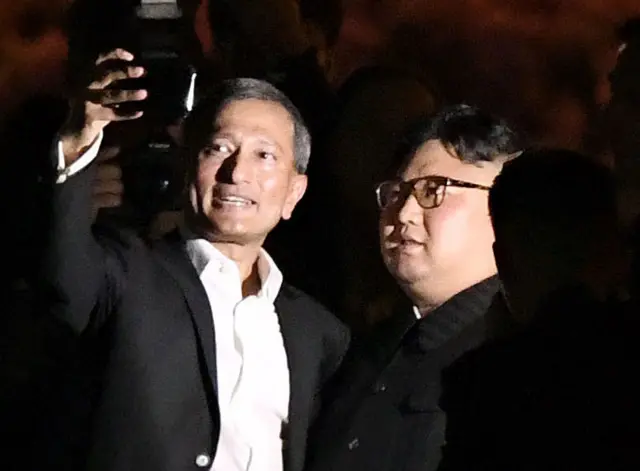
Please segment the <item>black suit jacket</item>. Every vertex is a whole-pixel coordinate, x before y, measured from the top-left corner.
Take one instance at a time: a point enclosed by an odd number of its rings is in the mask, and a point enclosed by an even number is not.
[[[409,306],[402,314],[390,318],[362,347],[355,347],[349,352],[332,388],[328,391],[325,406],[310,436],[307,471],[431,471],[437,468],[443,443],[446,417],[439,406],[441,387],[440,372],[467,350],[474,348],[483,342],[486,334],[484,317],[499,286],[497,278],[491,278],[462,292],[417,322]]]
[[[93,396],[81,398],[89,414],[88,439],[74,449],[75,456],[86,455],[86,461],[79,459],[80,467],[92,470],[120,470],[147,469],[172,471],[198,469],[197,460],[202,464],[214,458],[219,434],[214,326],[211,309],[204,289],[184,250],[184,244],[175,233],[154,244],[117,231],[104,231],[91,227],[90,191],[93,173],[91,167],[53,188],[52,229],[48,244],[44,273],[48,307],[86,341],[89,361],[84,371],[94,378],[83,387]],[[348,331],[328,312],[302,293],[285,284],[275,302],[290,369],[290,422],[283,435],[285,471],[300,471],[304,461],[307,430],[316,408],[316,397],[323,384],[337,367],[348,345]],[[54,444],[70,429],[65,425],[66,432],[49,438]],[[76,408],[78,396],[72,393],[71,410]],[[60,456],[69,454],[54,446],[53,450]],[[72,434],[82,427],[81,419]]]

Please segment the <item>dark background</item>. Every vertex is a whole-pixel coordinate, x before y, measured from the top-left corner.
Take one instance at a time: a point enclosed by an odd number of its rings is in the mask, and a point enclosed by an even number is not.
[[[429,77],[449,101],[466,101],[485,106],[510,118],[541,141],[573,148],[582,148],[590,116],[596,104],[607,99],[606,75],[615,53],[614,28],[621,20],[640,12],[640,1],[631,0],[346,0],[347,14],[338,48],[334,79],[338,84],[357,66],[372,63],[400,63]],[[29,96],[39,91],[56,93],[60,90],[66,42],[58,27],[66,8],[73,0],[0,0],[0,119]],[[212,47],[204,24],[201,20],[197,29],[206,49]]]

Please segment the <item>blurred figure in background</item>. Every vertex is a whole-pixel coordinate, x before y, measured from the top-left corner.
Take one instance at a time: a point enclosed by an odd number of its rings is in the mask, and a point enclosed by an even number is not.
[[[621,282],[621,242],[617,219],[614,178],[607,168],[582,155],[564,150],[531,150],[505,165],[490,191],[489,204],[496,239],[494,249],[498,271],[510,310],[511,332],[466,354],[445,372],[442,406],[448,418],[442,471],[450,470],[611,469],[638,469],[627,463],[637,446],[638,435],[631,433],[635,426],[635,389],[631,388],[634,346],[624,314],[624,307],[614,299]]]
[[[618,194],[618,208],[621,222],[627,233],[627,241],[628,255],[631,260],[630,283],[629,292],[635,298],[640,290],[640,16],[628,20],[618,29],[618,52],[616,64],[609,77],[611,97],[604,113],[605,124],[604,129],[609,147],[613,153],[614,169]]]
[[[618,33],[619,45],[617,60],[614,70],[610,74],[610,82],[611,98],[607,108],[607,128],[610,146],[614,152],[615,170],[619,191],[619,208],[623,224],[630,226],[640,214],[640,17],[628,20],[620,28]]]
[[[321,132],[333,116],[334,97],[330,83],[333,49],[339,37],[343,18],[343,0],[262,0],[258,1],[242,0],[210,0],[208,5],[209,19],[215,50],[211,65],[214,79],[226,76],[251,76],[265,79],[282,89],[301,110],[314,136]]]

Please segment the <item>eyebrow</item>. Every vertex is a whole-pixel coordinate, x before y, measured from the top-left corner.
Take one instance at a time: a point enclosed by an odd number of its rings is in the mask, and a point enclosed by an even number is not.
[[[282,151],[282,146],[277,142],[271,138],[264,134],[264,132],[259,128],[253,128],[249,131],[256,134],[253,139],[264,145],[275,146],[278,150]],[[213,140],[217,138],[225,138],[232,139],[235,137],[234,133],[228,131],[224,131],[218,128],[213,130],[209,137],[209,140]]]
[[[257,141],[261,143],[262,144],[275,147],[278,151],[282,151],[282,147],[275,141],[266,137],[257,137]]]

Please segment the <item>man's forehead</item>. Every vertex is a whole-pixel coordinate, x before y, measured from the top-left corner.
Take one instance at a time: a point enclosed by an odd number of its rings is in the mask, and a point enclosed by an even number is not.
[[[281,104],[274,101],[249,98],[246,99],[239,99],[231,101],[223,105],[218,111],[214,117],[214,122],[218,122],[237,119],[239,118],[251,121],[270,123],[273,119],[285,120],[293,124],[293,120],[288,110]]]
[[[252,135],[259,135],[273,139],[292,138],[294,131],[294,124],[289,112],[280,104],[268,101],[249,99],[234,101],[224,106],[213,120],[213,135],[225,132],[234,133],[234,132]]]

